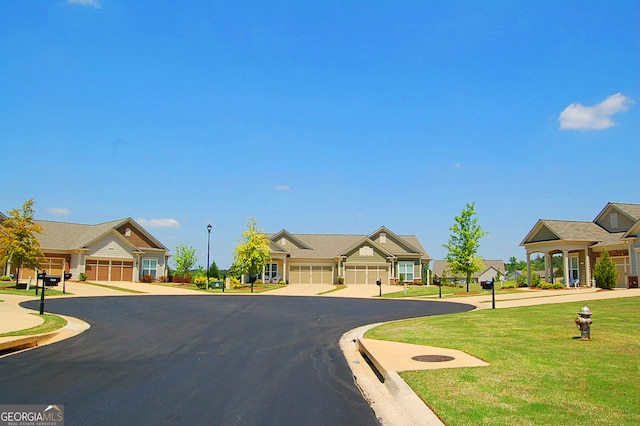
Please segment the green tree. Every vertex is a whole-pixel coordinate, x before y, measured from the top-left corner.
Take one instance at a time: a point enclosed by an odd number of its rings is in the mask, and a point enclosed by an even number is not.
[[[595,278],[597,287],[605,289],[611,289],[615,288],[617,282],[618,274],[616,267],[607,251],[603,250],[600,261],[594,266],[594,278]]]
[[[256,275],[262,271],[267,261],[270,260],[270,242],[262,230],[258,230],[255,218],[251,217],[247,225],[247,230],[242,233],[242,237],[238,240],[239,244],[234,251],[234,267],[243,275]],[[253,283],[251,283],[251,290],[253,293]]]
[[[43,229],[40,225],[35,223],[33,217],[35,212],[33,208],[34,202],[31,198],[23,203],[22,209],[16,209],[9,211],[7,219],[3,221],[0,227],[0,263],[5,263],[10,262],[12,266],[16,266],[16,286],[18,283],[18,279],[21,268],[35,269],[39,268],[39,261],[44,256],[40,248],[40,244],[35,234],[42,233]]]
[[[479,240],[488,233],[483,232],[476,216],[475,203],[467,203],[466,208],[462,210],[461,215],[455,217],[455,223],[449,228],[452,232],[448,243],[444,245],[448,252],[446,259],[453,272],[459,272],[466,275],[467,292],[469,292],[469,285],[473,273],[481,271],[481,264],[478,260],[477,252],[479,247]]]
[[[220,272],[215,262],[216,261],[211,261],[211,263],[209,267],[209,277],[212,278],[219,278],[221,277]]]
[[[190,273],[191,268],[195,265],[197,261],[195,248],[189,246],[181,245],[176,246],[176,252],[172,259],[174,263],[176,275],[184,277],[188,277]]]

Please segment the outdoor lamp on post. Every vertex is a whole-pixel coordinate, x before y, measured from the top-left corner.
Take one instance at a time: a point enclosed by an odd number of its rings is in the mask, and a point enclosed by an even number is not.
[[[206,288],[208,291],[209,287],[209,270],[210,264],[209,266],[210,260],[209,261],[210,251],[210,236],[212,228],[212,224],[208,224],[207,227],[208,236],[207,253],[207,275],[206,273],[207,279]]]

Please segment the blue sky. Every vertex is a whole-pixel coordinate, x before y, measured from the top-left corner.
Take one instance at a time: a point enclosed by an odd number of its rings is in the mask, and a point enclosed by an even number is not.
[[[211,256],[222,269],[230,265],[234,248],[251,215],[266,232],[369,234],[384,225],[397,234],[416,234],[432,258],[443,258],[450,227],[467,202],[475,202],[480,224],[489,234],[481,240],[480,255],[487,259],[525,258],[520,242],[539,218],[592,220],[609,201],[639,203],[640,115],[640,5],[638,1],[442,2],[408,1],[287,1],[7,0],[0,5],[0,140],[3,156],[2,212],[34,199],[38,219],[95,224],[129,216],[137,220],[172,250],[180,243],[195,247],[204,266],[206,261],[207,223],[212,223]]]

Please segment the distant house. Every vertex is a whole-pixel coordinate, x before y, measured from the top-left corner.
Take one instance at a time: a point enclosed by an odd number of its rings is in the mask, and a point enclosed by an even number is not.
[[[383,284],[398,283],[402,277],[405,282],[420,282],[423,278],[423,272],[431,259],[415,236],[411,235],[397,235],[384,226],[369,235],[322,234],[293,234],[283,229],[277,233],[267,235],[271,242],[271,262],[266,265],[263,276],[270,281],[284,280],[291,284],[332,284],[341,279],[346,284],[364,284],[375,285],[378,279]]]
[[[581,221],[555,220],[540,219],[526,236],[520,245],[526,248],[528,269],[531,270],[531,254],[542,253],[545,259],[545,279],[550,282],[554,281],[552,262],[552,255],[561,254],[563,259],[563,282],[568,286],[592,286],[593,267],[599,260],[603,249],[608,252],[618,271],[618,287],[637,284],[640,264],[640,204],[613,203],[609,202],[592,222]]]
[[[111,281],[139,281],[143,275],[149,275],[155,278],[165,275],[169,252],[167,248],[131,218],[127,218],[93,225],[37,220],[33,221],[42,226],[43,232],[37,235],[44,257],[40,263],[40,269],[44,269],[48,275],[58,275],[71,272],[74,279],[81,273],[85,273],[88,280]],[[24,280],[35,276],[35,271],[21,268],[19,279]],[[13,273],[17,271],[16,265],[8,265],[7,269]]]
[[[493,279],[498,280],[498,277],[505,277],[505,265],[503,260],[482,260],[485,267],[482,271],[472,274],[472,282],[489,281]],[[460,274],[454,274],[450,269],[446,260],[434,260],[433,274],[441,278],[441,277],[445,276],[449,279],[454,278],[467,279]]]

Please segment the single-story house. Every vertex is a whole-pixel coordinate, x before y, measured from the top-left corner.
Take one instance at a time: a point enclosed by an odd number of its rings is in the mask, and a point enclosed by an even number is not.
[[[636,286],[638,281],[640,258],[640,204],[611,203],[610,201],[592,222],[582,221],[554,220],[540,219],[526,236],[520,245],[526,249],[529,278],[531,271],[530,261],[532,253],[543,253],[545,258],[545,277],[548,282],[554,281],[551,257],[561,253],[563,260],[563,282],[568,286],[593,286],[593,267],[600,259],[603,249],[608,252],[618,271],[617,287]]]
[[[266,235],[270,239],[271,251],[271,261],[266,265],[263,278],[272,281],[284,280],[290,284],[333,284],[341,280],[346,284],[364,284],[375,285],[379,279],[383,285],[397,283],[403,278],[405,282],[421,282],[430,258],[415,235],[397,235],[384,226],[368,235],[320,234],[293,234],[283,229],[278,233]]]
[[[139,281],[144,274],[157,278],[166,275],[167,262],[170,255],[168,249],[140,225],[131,218],[127,218],[94,225],[38,220],[33,221],[42,226],[43,232],[37,235],[44,257],[40,263],[40,269],[44,269],[48,275],[60,275],[64,273],[72,273],[72,279],[77,279],[80,273],[85,273],[88,280],[111,281]],[[32,270],[20,268],[19,279],[26,280],[30,277],[34,278],[36,273]],[[17,270],[16,265],[7,265],[6,269],[15,274]]]
[[[483,281],[498,280],[498,276],[504,278],[506,273],[505,263],[501,260],[483,260],[482,261],[485,267],[482,271],[474,273],[472,276],[472,282],[478,282]],[[459,274],[454,274],[450,269],[446,260],[434,260],[433,274],[441,278],[445,276],[449,279],[456,277],[464,279],[467,278]]]

